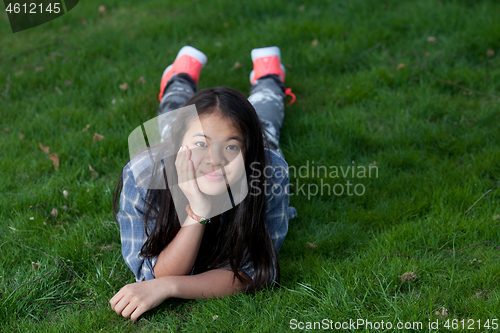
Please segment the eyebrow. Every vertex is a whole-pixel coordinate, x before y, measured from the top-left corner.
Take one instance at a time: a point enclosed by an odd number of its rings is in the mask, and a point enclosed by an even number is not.
[[[226,139],[226,141],[233,140],[240,142],[242,144],[244,144],[243,140],[238,136],[231,136]],[[208,136],[202,133],[198,133],[194,135],[193,136],[193,137],[200,136],[207,138],[208,140],[212,140]]]

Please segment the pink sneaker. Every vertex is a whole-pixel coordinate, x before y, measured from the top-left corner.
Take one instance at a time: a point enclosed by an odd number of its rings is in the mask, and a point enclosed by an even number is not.
[[[161,101],[165,88],[167,84],[171,77],[180,73],[187,73],[197,83],[198,83],[201,70],[207,62],[207,56],[202,52],[193,47],[189,46],[183,46],[177,55],[173,64],[169,65],[165,70],[162,76],[161,81],[160,87],[159,100]]]
[[[282,82],[286,81],[285,80],[285,67],[281,64],[281,60],[280,49],[276,46],[272,46],[270,47],[258,48],[251,50],[251,56],[253,63],[254,68],[250,74],[250,82],[252,85],[261,77],[268,74],[275,74],[280,77]]]

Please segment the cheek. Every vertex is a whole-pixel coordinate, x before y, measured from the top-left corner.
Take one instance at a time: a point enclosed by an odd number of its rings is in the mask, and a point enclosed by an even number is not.
[[[228,165],[229,167],[230,172],[233,179],[239,179],[245,172],[245,167],[244,160],[239,156]]]
[[[198,169],[202,163],[204,158],[204,156],[201,151],[197,151],[196,149],[192,149],[191,159],[193,162],[195,169]]]

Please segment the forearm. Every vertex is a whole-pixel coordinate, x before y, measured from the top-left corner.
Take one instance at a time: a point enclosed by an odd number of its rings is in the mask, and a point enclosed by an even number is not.
[[[242,283],[237,279],[232,280],[234,276],[232,271],[218,269],[196,275],[184,276],[165,276],[141,282],[129,284],[123,287],[110,301],[111,308],[118,314],[135,321],[145,312],[159,305],[166,299],[173,297],[189,299],[196,299],[220,297],[228,295],[234,294],[245,289],[248,283]],[[252,281],[245,273],[241,272],[242,275],[247,282]]]
[[[153,270],[154,270],[155,279],[163,276],[180,275],[186,275],[190,273],[196,259],[204,232],[205,226],[195,221],[193,222],[189,216],[186,220],[175,237],[165,248],[159,255]]]
[[[221,269],[215,269],[197,275],[177,276],[172,276],[166,277],[165,283],[171,284],[172,288],[172,293],[170,297],[189,299],[194,299],[215,298],[235,294],[245,289],[251,280],[248,275],[240,271],[240,273],[246,281],[242,283],[236,277],[233,282],[234,274],[232,271]]]

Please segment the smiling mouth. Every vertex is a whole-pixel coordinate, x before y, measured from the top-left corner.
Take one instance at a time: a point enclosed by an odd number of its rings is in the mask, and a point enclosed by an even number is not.
[[[217,173],[206,173],[202,172],[203,176],[208,179],[210,180],[219,181],[224,179],[226,175],[225,174]]]

